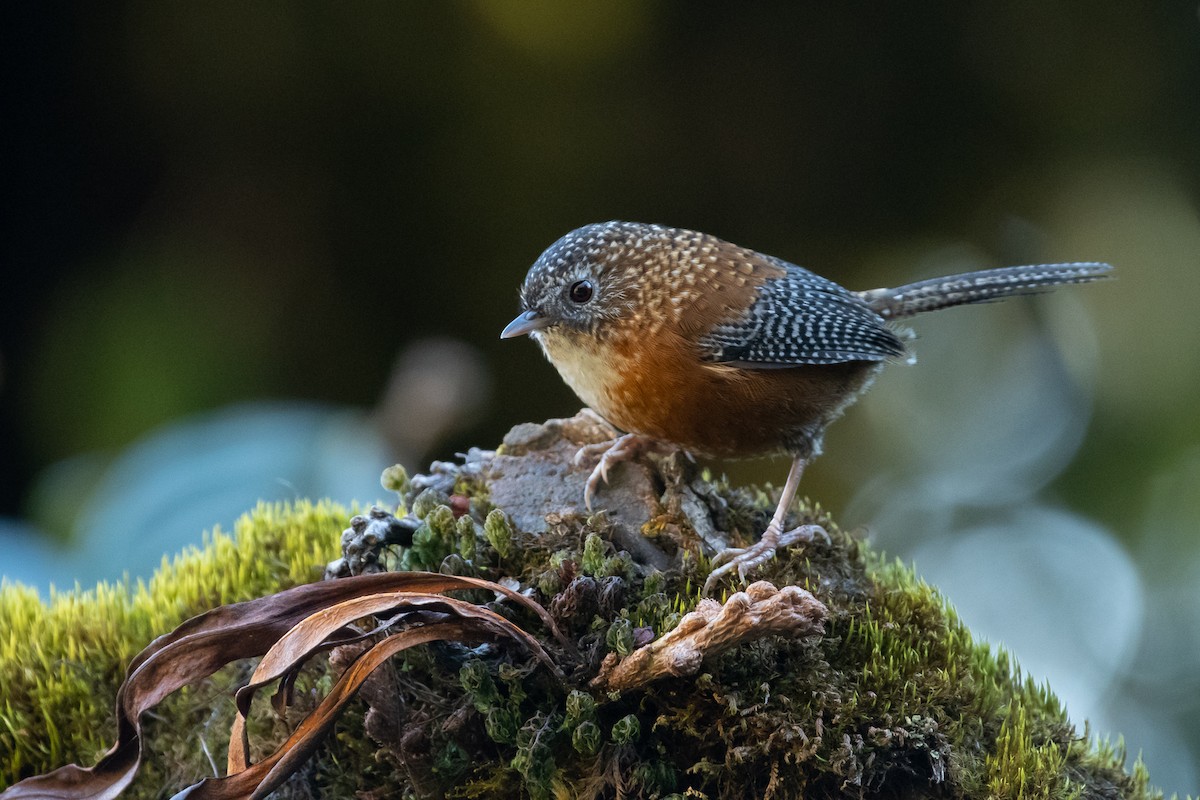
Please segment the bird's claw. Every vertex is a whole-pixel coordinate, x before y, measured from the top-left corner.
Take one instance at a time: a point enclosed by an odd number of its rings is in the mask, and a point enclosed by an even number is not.
[[[829,535],[821,525],[805,524],[783,533],[772,523],[757,543],[745,548],[729,548],[716,555],[712,562],[716,568],[711,571],[703,587],[703,593],[708,594],[721,579],[736,569],[739,580],[744,582],[748,574],[775,557],[777,550],[800,543],[811,542],[818,536],[828,543],[832,542]]]
[[[588,478],[584,489],[584,505],[588,512],[592,511],[591,501],[601,482],[607,484],[609,467],[633,459],[641,453],[658,445],[657,441],[638,434],[629,433],[608,441],[584,445],[577,451],[573,459],[574,465],[579,466],[599,453],[599,459]]]
[[[572,460],[573,465],[577,466],[581,466],[586,462],[596,457],[605,455],[608,450],[616,445],[618,439],[611,439],[602,442],[583,445],[576,452]]]
[[[584,496],[584,502],[586,510],[590,513],[592,512],[592,498],[599,486],[601,482],[608,484],[608,469],[609,461],[608,450],[602,456],[590,474],[585,485]]]

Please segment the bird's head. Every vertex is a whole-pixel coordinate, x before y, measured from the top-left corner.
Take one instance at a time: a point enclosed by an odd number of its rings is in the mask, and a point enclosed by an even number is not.
[[[670,243],[669,228],[638,223],[609,222],[585,226],[566,234],[543,253],[528,271],[521,290],[521,313],[501,332],[501,339],[530,334],[540,339],[543,331],[554,331],[569,335],[604,336],[611,322],[627,315],[636,303],[647,272],[647,265],[657,263]]]

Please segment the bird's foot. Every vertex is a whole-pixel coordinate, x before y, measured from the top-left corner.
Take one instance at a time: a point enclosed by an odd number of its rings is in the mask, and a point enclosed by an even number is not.
[[[713,563],[716,568],[709,574],[702,591],[706,595],[724,576],[735,570],[740,580],[744,581],[747,575],[774,557],[777,550],[797,544],[810,542],[819,537],[830,543],[830,537],[822,526],[814,524],[805,524],[782,533],[779,526],[772,522],[757,543],[745,548],[729,548],[724,550],[714,558]]]
[[[584,493],[584,504],[588,511],[592,511],[591,500],[601,482],[608,483],[608,470],[617,464],[632,460],[642,453],[659,449],[663,446],[655,439],[638,434],[628,433],[608,441],[585,445],[579,448],[573,460],[575,465],[579,466],[599,456],[598,460],[587,481]]]

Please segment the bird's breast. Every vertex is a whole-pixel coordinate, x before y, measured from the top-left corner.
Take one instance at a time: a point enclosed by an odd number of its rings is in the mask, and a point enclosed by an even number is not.
[[[616,348],[591,336],[568,331],[549,329],[537,333],[536,337],[545,355],[558,371],[563,379],[585,404],[598,412],[614,424],[621,425],[612,413],[617,410],[617,387],[623,374],[627,373],[633,366]]]
[[[668,335],[600,339],[575,332],[541,331],[538,339],[546,355],[581,400],[619,428],[676,444],[698,454],[723,457],[743,457],[783,450],[804,450],[808,443],[818,447],[821,430],[855,395],[879,365],[864,362],[758,370],[702,361],[684,337]]]

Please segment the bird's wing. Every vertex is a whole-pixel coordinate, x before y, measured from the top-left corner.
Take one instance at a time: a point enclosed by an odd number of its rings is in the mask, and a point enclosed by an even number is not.
[[[705,357],[714,362],[731,363],[750,368],[765,368],[838,363],[853,361],[880,361],[904,354],[903,343],[866,304],[841,286],[800,267],[768,256],[761,256],[783,270],[782,276],[769,278],[759,287],[756,301],[738,319],[717,325],[702,338],[701,345]]]

